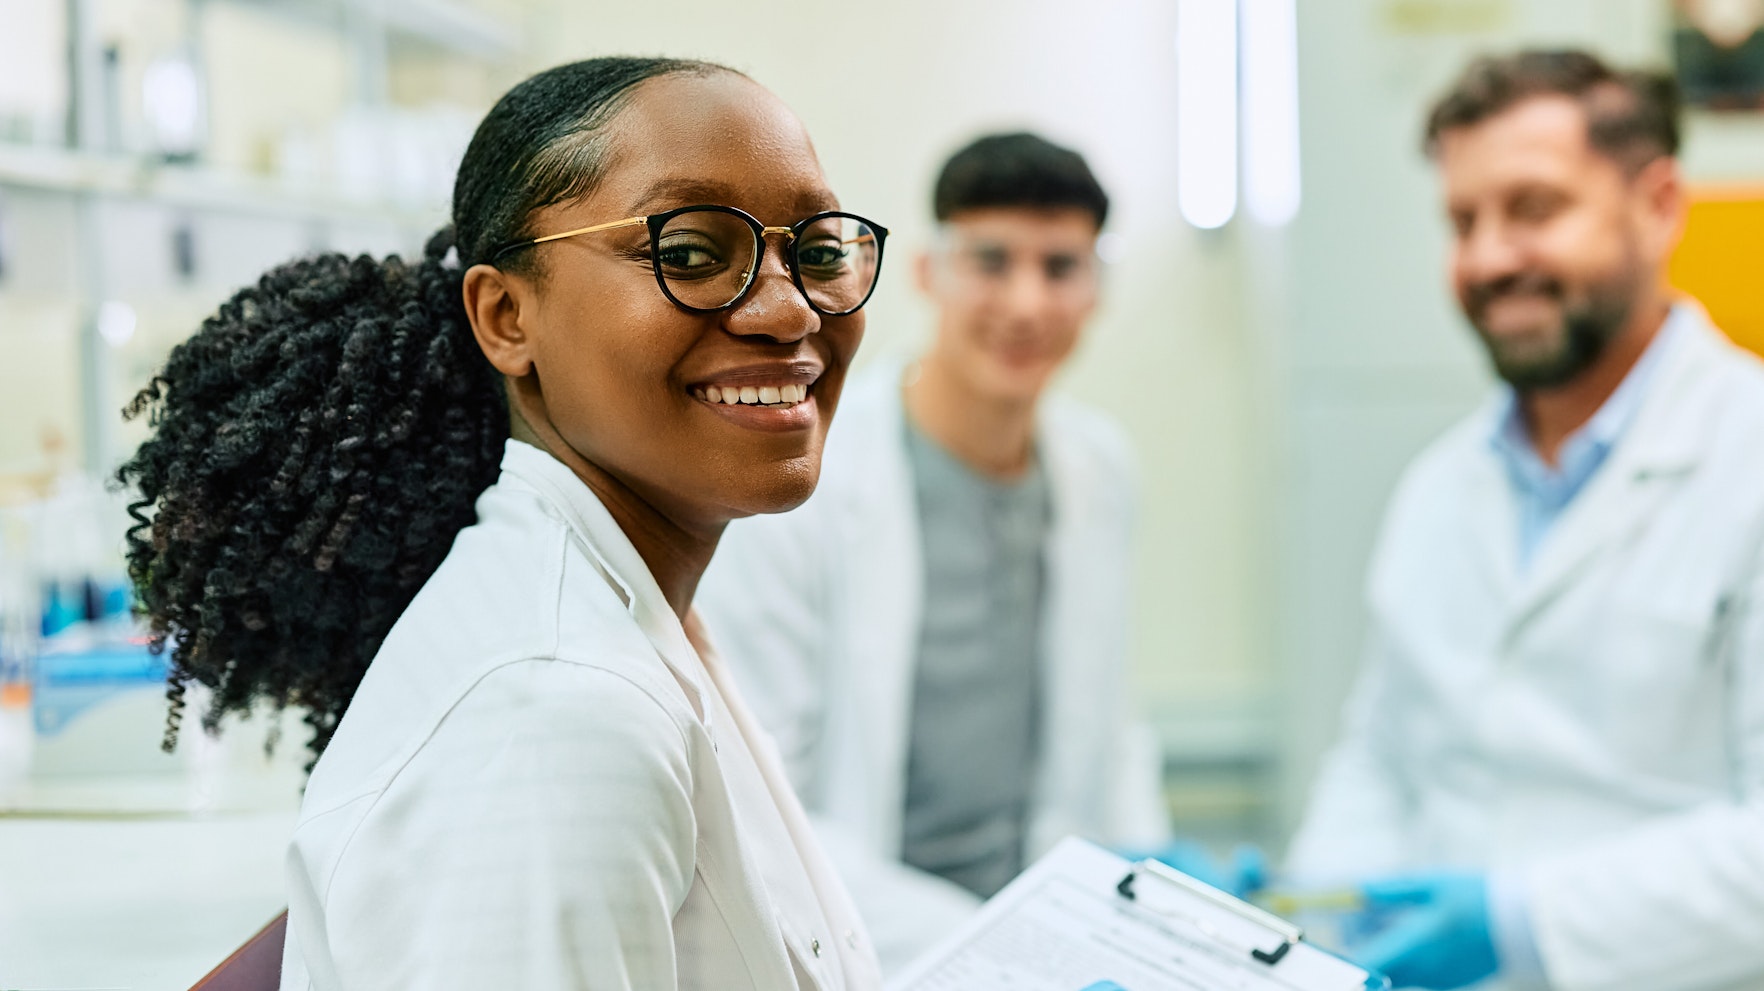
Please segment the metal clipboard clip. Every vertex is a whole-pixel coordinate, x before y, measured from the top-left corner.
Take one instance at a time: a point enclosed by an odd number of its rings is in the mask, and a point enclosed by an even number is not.
[[[1147,859],[1136,863],[1115,887],[1121,897],[1139,904],[1148,911],[1177,919],[1207,936],[1220,946],[1248,953],[1254,959],[1269,966],[1277,965],[1303,938],[1302,928],[1176,871],[1159,861]],[[1149,906],[1139,900],[1136,883],[1141,874],[1148,874],[1216,907],[1236,915],[1279,937],[1281,941],[1273,950],[1238,943],[1204,920],[1173,908]]]

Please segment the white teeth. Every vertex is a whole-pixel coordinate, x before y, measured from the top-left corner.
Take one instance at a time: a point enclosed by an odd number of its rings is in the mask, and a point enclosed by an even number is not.
[[[804,383],[778,386],[747,386],[743,387],[709,386],[695,390],[694,395],[705,401],[730,405],[736,404],[784,407],[805,401],[809,393],[809,386]]]

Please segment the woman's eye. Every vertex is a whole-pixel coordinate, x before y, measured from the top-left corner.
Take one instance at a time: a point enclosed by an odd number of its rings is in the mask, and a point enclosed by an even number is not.
[[[687,273],[698,273],[719,267],[723,261],[720,254],[712,245],[695,241],[676,241],[671,243],[665,242],[660,245],[657,260],[662,267],[670,272]]]
[[[837,272],[843,269],[848,253],[839,242],[806,243],[797,250],[798,267],[803,270],[813,270],[820,273]]]

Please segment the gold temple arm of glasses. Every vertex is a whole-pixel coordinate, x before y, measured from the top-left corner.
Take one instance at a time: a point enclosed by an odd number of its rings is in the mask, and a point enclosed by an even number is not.
[[[577,229],[533,239],[528,244],[535,245],[569,237],[606,230],[647,223],[647,216],[637,216]]]
[[[534,245],[595,232],[647,223],[647,216],[636,216],[619,220],[576,229],[533,239],[524,244]],[[766,234],[782,234],[794,239],[795,233],[790,227],[762,227],[762,237]],[[841,245],[872,243],[877,239],[874,234],[865,234],[855,238],[842,241]]]

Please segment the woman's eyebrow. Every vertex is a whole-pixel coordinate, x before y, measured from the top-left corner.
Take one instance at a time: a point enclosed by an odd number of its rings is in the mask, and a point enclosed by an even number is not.
[[[701,204],[734,205],[741,196],[741,189],[723,183],[688,177],[666,177],[653,182],[641,190],[632,208],[637,213],[659,212],[658,208]],[[805,189],[796,197],[794,206],[800,217],[839,208],[838,199],[829,189]],[[762,218],[762,222],[776,222],[800,218]]]
[[[724,184],[691,178],[672,177],[659,179],[643,189],[636,200],[635,207],[642,212],[664,203],[725,203],[734,191]]]
[[[824,190],[806,191],[797,199],[797,207],[800,213],[804,216],[824,211],[839,210],[841,206],[837,196],[830,191]]]

